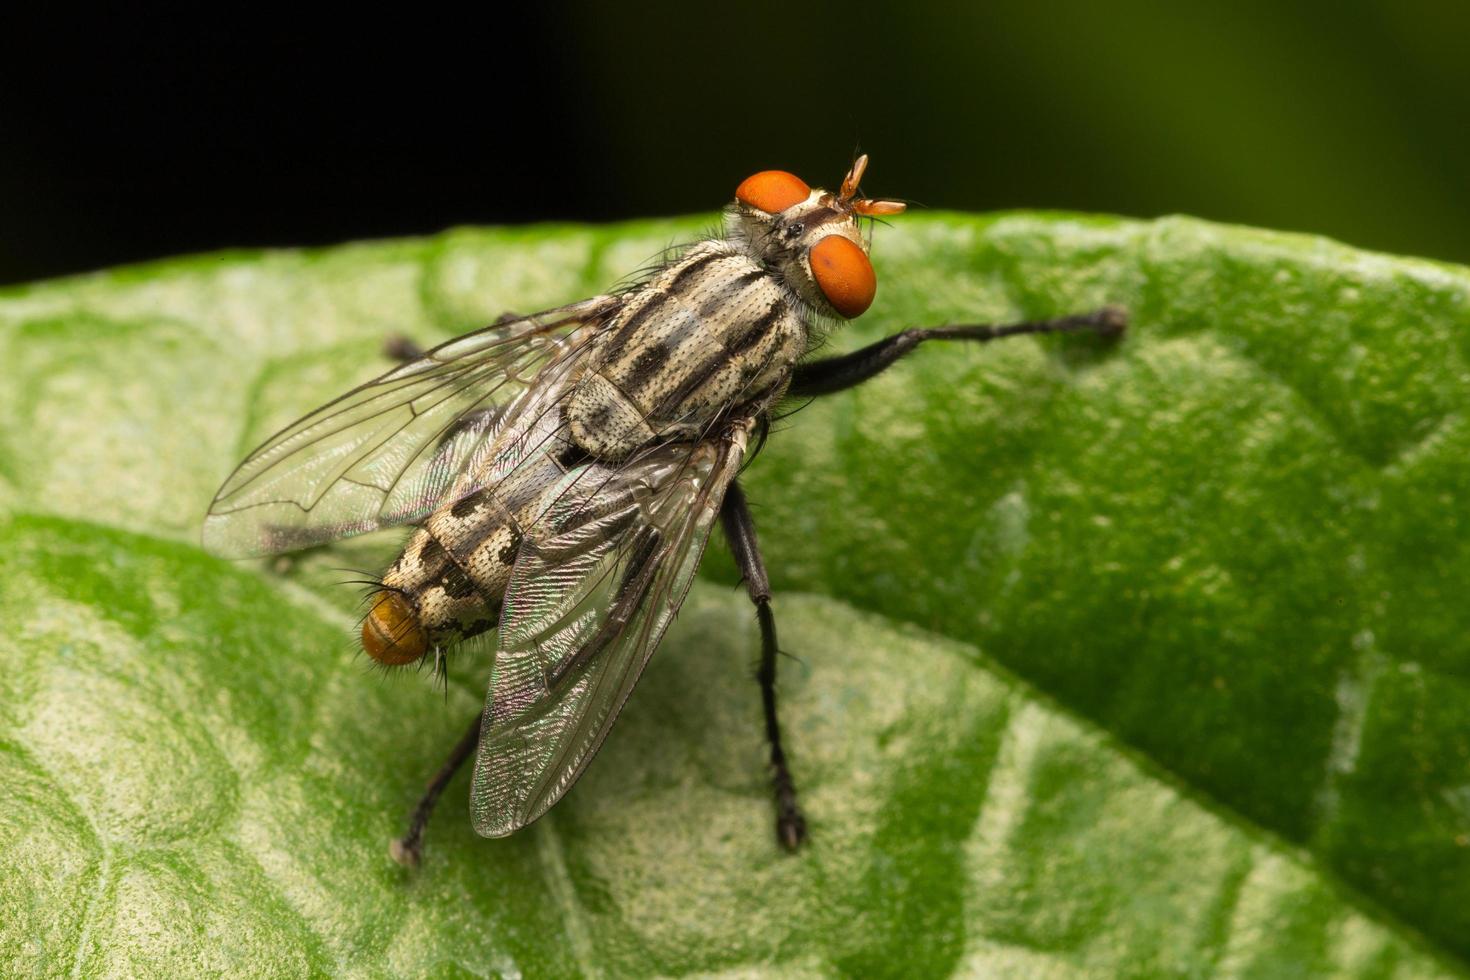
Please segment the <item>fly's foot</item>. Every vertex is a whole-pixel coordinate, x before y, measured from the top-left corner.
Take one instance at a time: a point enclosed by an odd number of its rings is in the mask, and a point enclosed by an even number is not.
[[[422,358],[427,349],[406,335],[398,334],[389,334],[384,340],[382,351],[387,358],[403,363],[408,363]],[[525,319],[524,315],[513,312],[506,312],[497,317],[493,324],[495,326],[502,326]]]
[[[400,865],[407,868],[419,868],[422,859],[421,838],[411,833],[402,837],[393,839],[390,843],[389,853],[393,860]]]
[[[1110,305],[1101,308],[1092,315],[1096,318],[1098,335],[1107,338],[1115,338],[1120,336],[1125,332],[1128,325],[1129,317],[1128,312],[1124,307],[1116,305]]]
[[[424,355],[424,348],[407,336],[399,334],[390,334],[385,339],[383,345],[383,354],[390,359],[403,363],[407,363],[418,359]]]
[[[795,852],[807,841],[807,832],[804,818],[799,809],[794,807],[788,811],[781,812],[777,821],[777,833],[780,844],[788,852]]]
[[[777,811],[776,829],[778,841],[787,852],[795,852],[807,840],[807,832],[805,820],[797,803],[795,789],[789,774],[782,769],[774,779]]]

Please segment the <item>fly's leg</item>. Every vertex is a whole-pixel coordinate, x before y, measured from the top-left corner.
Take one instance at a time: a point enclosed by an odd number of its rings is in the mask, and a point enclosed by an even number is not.
[[[417,360],[423,356],[426,349],[408,336],[400,334],[390,334],[384,340],[382,349],[383,355],[390,359],[404,364]]]
[[[842,391],[868,380],[885,370],[927,340],[959,340],[983,342],[1019,335],[1092,331],[1104,337],[1116,337],[1126,329],[1127,313],[1119,307],[1110,306],[1088,313],[1054,319],[1003,325],[980,324],[908,329],[849,354],[815,361],[797,366],[788,393],[794,397],[811,397]]]
[[[390,855],[398,863],[407,867],[417,867],[421,860],[422,837],[435,806],[448,783],[477,746],[482,720],[481,714],[477,712],[472,723],[451,752],[449,757],[430,782],[412,814],[406,834],[390,842]]]
[[[407,363],[421,358],[427,350],[411,338],[401,334],[390,334],[384,339],[383,350],[384,356],[401,363]],[[499,326],[525,318],[520,314],[509,311],[497,317],[493,325]]]
[[[776,704],[776,672],[778,649],[774,618],[770,606],[771,595],[768,577],[759,550],[754,523],[743,491],[738,483],[732,483],[725,497],[721,512],[722,525],[750,597],[755,605],[761,634],[761,658],[757,676],[761,690],[777,814],[776,829],[778,841],[788,852],[797,849],[806,838],[806,824],[796,800],[796,791],[783,748]]]

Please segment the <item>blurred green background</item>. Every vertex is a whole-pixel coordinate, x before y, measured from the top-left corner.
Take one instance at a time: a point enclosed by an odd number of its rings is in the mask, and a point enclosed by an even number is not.
[[[1129,0],[1111,3],[564,4],[479,12],[474,18],[352,15],[324,27],[294,20],[202,20],[125,11],[79,23],[7,30],[0,78],[0,282],[29,279],[161,255],[235,245],[302,244],[433,231],[453,224],[606,219],[712,210],[753,169],[790,168],[815,183],[836,181],[857,148],[873,154],[869,191],[952,209],[1063,208],[1151,216],[1179,211],[1218,220],[1322,233],[1375,249],[1470,262],[1470,4],[1441,2],[1168,4]]]

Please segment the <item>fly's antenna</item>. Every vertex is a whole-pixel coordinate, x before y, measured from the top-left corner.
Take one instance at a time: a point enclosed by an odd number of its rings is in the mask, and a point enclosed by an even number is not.
[[[877,217],[900,214],[908,206],[902,201],[858,198],[859,186],[867,168],[869,158],[867,154],[861,154],[854,162],[842,182],[838,197],[838,203],[863,216],[870,217]]]
[[[868,154],[861,154],[853,163],[843,180],[839,194],[839,200],[843,202],[849,202],[855,197],[868,164]]]

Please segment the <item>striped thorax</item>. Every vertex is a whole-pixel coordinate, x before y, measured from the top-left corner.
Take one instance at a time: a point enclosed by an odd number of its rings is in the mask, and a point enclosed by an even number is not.
[[[696,437],[727,407],[761,399],[781,383],[806,349],[808,332],[800,302],[781,281],[734,241],[702,242],[633,293],[625,307],[595,343],[587,370],[566,405],[571,434],[577,445],[598,458],[621,459],[654,440]]]

